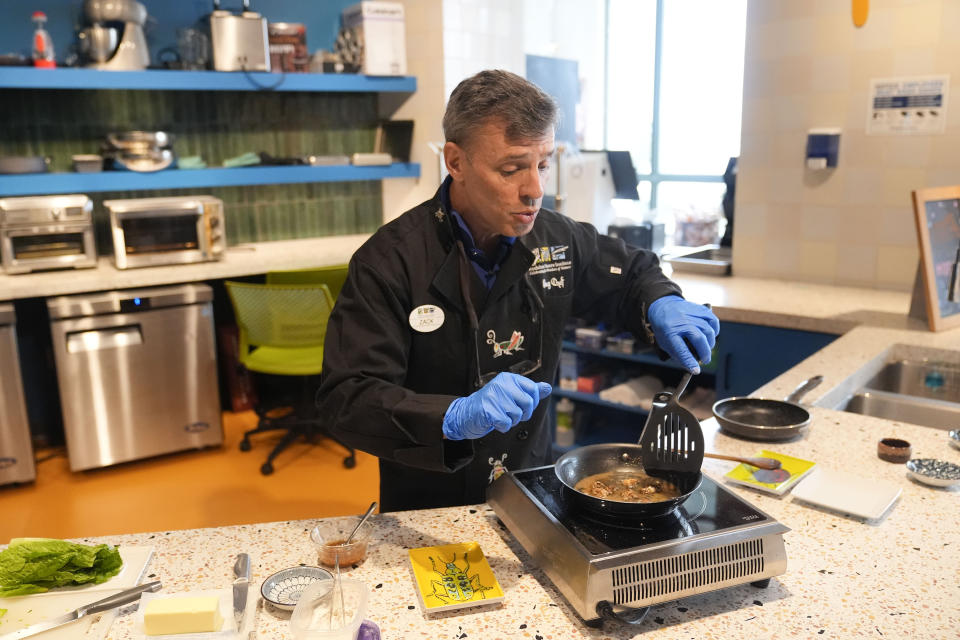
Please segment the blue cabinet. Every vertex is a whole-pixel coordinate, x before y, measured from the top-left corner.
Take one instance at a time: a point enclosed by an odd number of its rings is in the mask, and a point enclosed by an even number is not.
[[[734,396],[748,395],[840,337],[834,334],[788,329],[732,322],[722,322],[717,347],[716,391],[718,399]]]

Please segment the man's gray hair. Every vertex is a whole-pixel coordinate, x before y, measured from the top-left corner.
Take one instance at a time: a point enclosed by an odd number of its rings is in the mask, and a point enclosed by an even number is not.
[[[460,82],[451,94],[443,119],[443,128],[446,140],[462,146],[466,145],[476,130],[492,120],[501,122],[505,128],[505,135],[509,141],[525,141],[538,139],[557,129],[559,122],[559,110],[554,99],[531,82],[513,73],[502,70],[485,70]]]

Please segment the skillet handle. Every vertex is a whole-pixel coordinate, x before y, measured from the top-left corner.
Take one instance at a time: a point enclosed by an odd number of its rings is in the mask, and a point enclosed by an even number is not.
[[[807,380],[796,388],[786,399],[787,402],[799,403],[800,399],[807,393],[819,385],[823,380],[823,375],[816,375]]]
[[[612,605],[607,601],[603,600],[597,603],[596,610],[598,614],[602,619],[622,624],[637,625],[641,623],[649,611],[651,607],[635,608],[625,608],[622,613],[615,612]]]

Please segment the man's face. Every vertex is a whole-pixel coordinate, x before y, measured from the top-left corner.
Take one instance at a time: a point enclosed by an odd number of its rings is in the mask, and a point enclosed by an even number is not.
[[[502,122],[489,121],[477,130],[463,147],[451,142],[446,143],[444,150],[446,164],[453,181],[451,189],[451,201],[454,209],[461,213],[480,247],[501,235],[519,237],[531,231],[544,194],[544,185],[549,169],[550,158],[554,150],[554,135],[552,130],[533,140],[507,140]]]

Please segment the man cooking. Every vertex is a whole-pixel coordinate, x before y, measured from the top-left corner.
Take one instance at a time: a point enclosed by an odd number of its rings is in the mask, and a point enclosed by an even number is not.
[[[347,443],[379,457],[381,511],[481,503],[489,483],[507,470],[551,464],[551,430],[545,419],[551,386],[557,372],[563,329],[570,316],[623,328],[658,347],[693,373],[709,360],[720,323],[708,308],[683,300],[678,287],[662,274],[656,254],[632,247],[541,206],[559,115],[554,101],[531,82],[507,71],[484,71],[461,82],[451,95],[443,120],[445,164],[449,174],[434,197],[379,229],[352,257],[347,278],[329,322],[318,405],[330,428]]]

